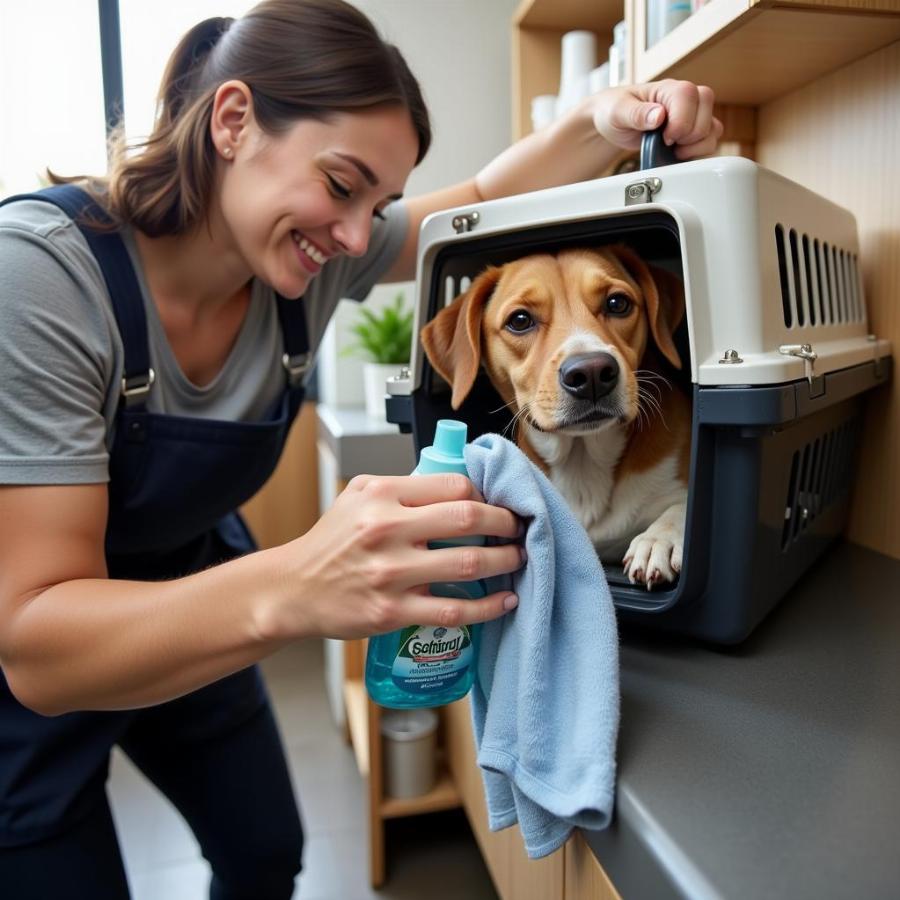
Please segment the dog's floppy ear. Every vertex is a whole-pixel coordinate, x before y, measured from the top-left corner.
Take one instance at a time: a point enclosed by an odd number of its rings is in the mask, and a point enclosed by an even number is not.
[[[685,313],[683,285],[678,277],[660,267],[648,265],[632,250],[622,245],[610,248],[638,283],[645,297],[649,322],[654,341],[667,360],[676,368],[682,368],[682,362],[673,341],[673,335]]]
[[[433,367],[452,387],[451,405],[454,410],[458,409],[472,388],[479,370],[481,355],[481,323],[484,307],[496,285],[501,273],[501,267],[490,267],[479,275],[466,292],[458,296],[425,325],[421,332],[423,346]]]

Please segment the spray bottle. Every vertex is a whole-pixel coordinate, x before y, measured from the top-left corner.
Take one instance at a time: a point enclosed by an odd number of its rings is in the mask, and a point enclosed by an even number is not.
[[[452,702],[466,695],[473,684],[479,648],[481,624],[449,628],[441,626],[412,626],[369,638],[365,677],[367,690],[374,701],[383,706],[395,708],[434,707]],[[438,421],[433,445],[422,449],[419,462],[412,475],[452,472],[468,475],[463,454],[467,433],[466,423],[447,419]],[[481,580],[463,583],[434,583],[430,585],[431,595],[476,600],[487,595],[485,583]],[[484,545],[484,536],[472,536],[446,541],[429,541],[429,549],[466,545]]]

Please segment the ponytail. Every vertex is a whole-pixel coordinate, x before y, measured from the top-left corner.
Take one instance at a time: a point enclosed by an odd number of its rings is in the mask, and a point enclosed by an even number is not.
[[[239,20],[226,17],[210,18],[193,27],[180,41],[168,61],[158,95],[154,128],[147,139],[128,147],[121,125],[111,140],[110,169],[105,178],[91,179],[87,185],[107,210],[115,228],[128,223],[152,237],[182,234],[204,221],[213,193],[217,155],[209,133],[214,97],[220,84],[232,79],[244,82],[252,92],[256,121],[265,132],[276,135],[302,119],[325,119],[331,114],[396,104],[408,110],[419,140],[418,164],[427,152],[431,138],[429,116],[418,84],[397,48],[383,41],[365,14],[341,0],[264,0]],[[53,184],[77,181],[48,173]]]

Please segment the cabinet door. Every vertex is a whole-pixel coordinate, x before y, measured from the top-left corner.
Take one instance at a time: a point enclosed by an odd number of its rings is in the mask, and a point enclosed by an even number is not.
[[[576,832],[565,847],[565,885],[564,900],[621,900],[600,864],[580,833]]]
[[[316,465],[316,410],[314,402],[305,402],[292,427],[281,458],[274,473],[260,491],[240,509],[260,547],[264,549],[286,543],[304,533],[315,524],[319,516],[318,475]]]
[[[563,851],[559,850],[550,856],[540,860],[530,860],[527,856],[517,825],[499,832],[489,832],[481,774],[476,762],[469,701],[464,699],[447,707],[445,722],[447,755],[452,774],[462,798],[463,805],[497,890],[503,900],[563,900]]]

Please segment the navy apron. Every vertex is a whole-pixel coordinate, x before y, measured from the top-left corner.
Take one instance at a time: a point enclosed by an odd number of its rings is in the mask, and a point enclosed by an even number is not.
[[[145,407],[155,376],[150,364],[144,302],[126,248],[117,232],[93,230],[85,221],[109,221],[105,213],[84,191],[70,184],[9,198],[0,205],[21,199],[47,200],[64,210],[82,231],[104,274],[124,350],[124,373],[109,466],[109,516],[105,542],[109,578],[159,580],[179,577],[255,549],[254,541],[236,510],[257,492],[274,470],[303,397],[302,378],[308,365],[309,349],[303,302],[276,297],[284,342],[285,391],[268,415],[260,422],[231,422],[150,413]],[[103,795],[110,750],[141,712],[76,712],[48,718],[28,710],[13,697],[0,670],[0,847],[29,843],[57,833],[88,814]],[[249,714],[266,700],[263,686],[255,667],[197,691],[208,695],[207,706],[221,702],[222,718]]]

